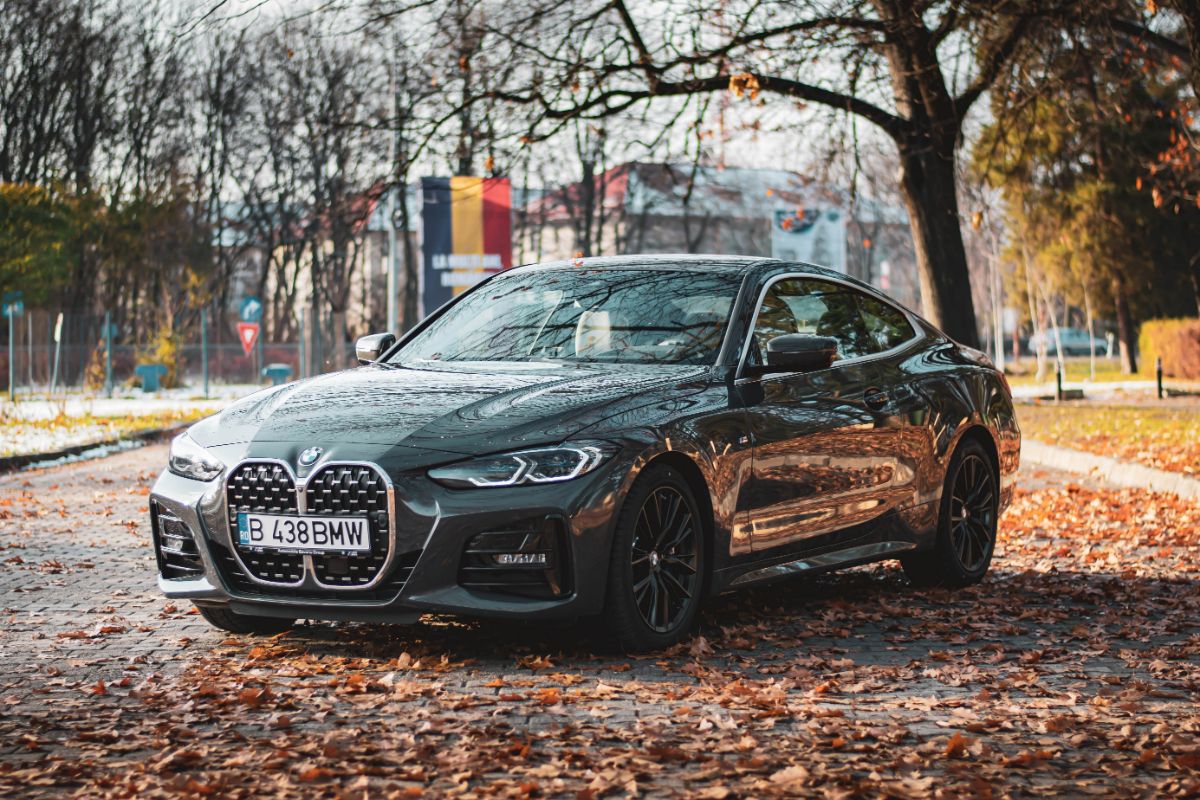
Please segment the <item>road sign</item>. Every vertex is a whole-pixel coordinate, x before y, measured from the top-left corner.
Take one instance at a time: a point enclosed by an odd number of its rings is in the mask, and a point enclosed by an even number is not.
[[[23,292],[19,291],[5,291],[0,302],[2,306],[3,316],[10,318],[21,316],[24,311],[23,296]]]
[[[253,351],[254,347],[259,335],[260,329],[260,325],[255,322],[239,322],[237,325],[237,332],[246,356],[250,356]]]
[[[248,296],[242,300],[240,307],[239,314],[241,321],[247,323],[257,323],[261,321],[263,310],[263,304],[259,298],[252,296]]]

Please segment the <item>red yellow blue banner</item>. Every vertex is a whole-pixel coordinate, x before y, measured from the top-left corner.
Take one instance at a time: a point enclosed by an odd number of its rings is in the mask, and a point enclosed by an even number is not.
[[[422,179],[423,253],[424,263],[422,296],[423,312],[428,314],[488,275],[512,266],[511,186],[508,178],[454,177],[427,177]]]

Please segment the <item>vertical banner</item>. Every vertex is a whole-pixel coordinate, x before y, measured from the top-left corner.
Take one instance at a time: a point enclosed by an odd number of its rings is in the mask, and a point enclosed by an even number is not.
[[[489,275],[512,266],[511,223],[511,186],[508,178],[450,177],[427,177],[422,179],[423,263],[422,316],[429,313]]]

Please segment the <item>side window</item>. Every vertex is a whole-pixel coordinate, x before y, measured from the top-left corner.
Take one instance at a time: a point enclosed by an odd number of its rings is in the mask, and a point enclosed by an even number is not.
[[[862,320],[877,352],[885,351],[904,343],[915,336],[915,332],[905,315],[898,309],[873,297],[859,294],[858,297]]]
[[[832,337],[838,342],[839,357],[845,359],[869,354],[877,350],[860,314],[855,292],[841,285],[813,279],[792,278],[778,281],[772,285],[765,296],[756,322],[750,353],[750,364],[765,364],[766,344],[776,336],[797,333]]]

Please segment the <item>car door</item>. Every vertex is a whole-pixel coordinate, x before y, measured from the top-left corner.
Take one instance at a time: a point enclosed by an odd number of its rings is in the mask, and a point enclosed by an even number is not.
[[[802,333],[833,337],[838,343],[839,357],[830,368],[810,373],[783,373],[742,380],[748,423],[754,451],[752,473],[744,492],[754,552],[784,547],[822,547],[837,543],[845,530],[869,522],[880,514],[879,490],[892,479],[890,455],[882,449],[887,437],[879,429],[880,388],[878,367],[869,357],[877,351],[860,315],[855,290],[843,284],[806,277],[784,277],[775,280],[764,293],[746,355],[747,364],[762,364],[766,343],[777,335]]]
[[[879,487],[881,510],[906,508],[927,502],[940,491],[941,477],[935,457],[936,439],[927,388],[921,387],[929,372],[920,336],[905,312],[880,298],[857,292],[860,313],[871,340],[876,383],[872,398],[872,410],[876,418],[876,438],[879,444],[878,454],[886,454],[890,461],[891,480]]]

